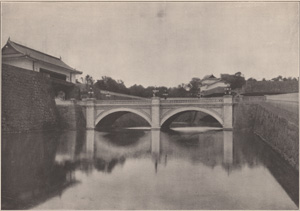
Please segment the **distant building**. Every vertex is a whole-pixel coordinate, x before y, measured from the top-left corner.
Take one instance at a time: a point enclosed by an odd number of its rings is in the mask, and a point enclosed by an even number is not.
[[[61,80],[73,83],[75,83],[75,76],[78,74],[82,74],[82,72],[74,69],[63,62],[61,59],[44,53],[27,47],[14,42],[8,39],[7,43],[2,49],[2,63],[21,68],[34,71],[43,73],[48,75],[52,78]]]
[[[225,87],[229,87],[230,85],[224,82],[219,78],[217,78],[213,75],[207,75],[201,80],[200,95],[205,97],[208,96],[220,96],[224,95],[224,89]]]
[[[201,81],[202,86],[208,85],[213,83],[220,80],[217,78],[212,74],[210,75],[206,75]]]

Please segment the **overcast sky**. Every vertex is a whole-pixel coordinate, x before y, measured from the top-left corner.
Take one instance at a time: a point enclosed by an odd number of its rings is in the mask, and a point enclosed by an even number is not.
[[[94,79],[99,79],[103,76],[107,76],[124,81],[127,87],[137,83],[146,86],[153,85],[176,86],[180,84],[189,82],[192,77],[202,77],[208,74],[213,74],[218,77],[222,73],[229,73],[242,72],[246,78],[253,77],[259,79],[265,78],[270,79],[279,75],[298,77],[299,73],[299,6],[297,2],[282,3],[278,2],[269,3],[239,2],[235,3],[205,2],[168,2],[125,2],[53,3],[2,3],[2,48],[9,37],[14,41],[49,54],[59,57],[69,65],[86,74],[92,75]]]

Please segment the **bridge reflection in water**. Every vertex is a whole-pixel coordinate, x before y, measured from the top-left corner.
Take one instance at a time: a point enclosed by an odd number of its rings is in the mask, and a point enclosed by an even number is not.
[[[86,130],[86,140],[84,149],[81,153],[80,157],[92,160],[95,159],[100,159],[107,163],[107,165],[113,160],[119,160],[121,159],[139,156],[146,155],[150,152],[157,172],[157,165],[161,163],[161,158],[164,157],[164,163],[166,166],[167,156],[188,157],[197,156],[198,153],[202,154],[201,156],[204,163],[207,159],[208,160],[216,165],[218,164],[227,165],[231,165],[233,162],[233,131],[221,131],[216,133],[212,132],[207,134],[203,133],[197,134],[194,133],[183,136],[179,133],[173,134],[171,140],[169,134],[168,134],[159,130],[152,130],[148,131],[132,145],[118,146],[113,144],[111,140],[119,141],[121,143],[123,138],[122,135],[113,137],[104,132],[98,132],[94,130]],[[190,146],[194,147],[197,150],[191,151]],[[185,146],[188,149],[184,150]]]
[[[216,138],[212,141],[213,140],[206,141],[205,135],[201,134],[192,135],[193,136],[198,137],[198,143],[194,143],[194,147],[198,146],[201,148],[200,153],[202,152],[205,157],[215,161],[217,163],[218,157],[214,155],[221,153],[223,156],[223,164],[227,164],[229,165],[233,163],[233,140],[232,131],[223,131],[223,141],[221,140],[222,136],[218,135],[212,135]],[[171,154],[171,157],[174,154],[178,155],[183,153],[182,147],[178,148],[178,146],[169,142],[162,143],[162,140],[168,140],[168,136],[164,133],[158,130],[151,130],[151,151],[152,157],[155,163],[155,168],[157,172],[157,164],[161,162],[161,158],[164,157],[164,163],[166,166],[168,154]],[[204,152],[209,149],[207,148],[212,148],[210,149],[216,152],[212,153],[210,152],[213,156],[208,157],[208,154]],[[190,150],[180,156],[186,157],[191,151]],[[223,145],[223,151],[219,150],[222,143]],[[187,135],[189,136],[184,138],[191,139],[191,135]],[[178,139],[175,141],[183,141]],[[190,143],[184,143],[188,145]],[[217,148],[216,145],[220,145]]]
[[[60,134],[45,135],[45,134],[9,135],[3,136],[2,147],[2,208],[61,209],[297,209],[298,201],[298,173],[293,171],[282,159],[259,139],[251,134],[240,133],[229,131],[210,131],[199,133],[164,132],[157,130],[129,130],[109,132],[99,132],[91,130],[81,132],[71,131]]]

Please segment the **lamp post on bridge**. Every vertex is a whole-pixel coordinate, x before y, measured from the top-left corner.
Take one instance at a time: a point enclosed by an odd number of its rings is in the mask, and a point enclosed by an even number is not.
[[[164,99],[166,100],[168,96],[168,93],[166,89],[163,94]]]
[[[198,99],[201,98],[201,89],[200,86],[197,94]]]
[[[156,93],[160,92],[159,91],[156,86],[155,89],[153,91],[153,97],[156,97]]]
[[[231,88],[229,87],[225,87],[224,91],[225,89],[225,95],[231,95]]]
[[[92,87],[90,87],[88,92],[89,98],[93,98],[94,97],[94,93]]]
[[[106,98],[110,99],[111,96],[109,92],[107,91],[105,94]]]

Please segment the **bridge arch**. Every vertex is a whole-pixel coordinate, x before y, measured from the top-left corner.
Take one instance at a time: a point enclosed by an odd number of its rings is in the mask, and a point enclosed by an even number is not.
[[[102,119],[110,114],[118,112],[128,112],[133,113],[141,117],[146,120],[149,124],[151,127],[151,121],[150,117],[149,117],[145,114],[142,112],[135,109],[127,108],[117,108],[115,109],[111,109],[103,112],[98,115],[95,120],[95,125],[97,125]]]
[[[179,108],[172,110],[165,115],[162,119],[160,125],[162,126],[168,119],[177,114],[182,112],[189,111],[199,111],[207,114],[213,117],[223,126],[224,126],[224,123],[222,117],[213,111],[210,110],[205,108],[193,107],[186,107],[182,108]]]

